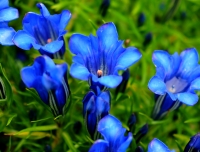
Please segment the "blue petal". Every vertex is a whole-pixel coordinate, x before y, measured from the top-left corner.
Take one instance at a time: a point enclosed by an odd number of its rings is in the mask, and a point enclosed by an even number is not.
[[[56,64],[56,69],[59,71],[56,73],[62,76],[64,76],[64,75],[67,71],[68,68],[66,63],[61,64],[57,65]]]
[[[90,74],[88,70],[85,66],[81,65],[82,64],[73,63],[71,66],[70,71],[70,75],[71,73],[72,77],[82,80],[88,80]]]
[[[54,90],[61,84],[59,83],[54,79],[50,76],[48,74],[44,73],[42,79],[42,83],[44,87],[48,90]]]
[[[100,121],[98,125],[98,131],[103,135],[104,139],[110,143],[110,145],[116,146],[114,145],[112,144],[118,144],[120,143],[115,143],[115,142],[119,137],[120,139],[122,135],[123,136],[126,130],[123,128],[121,123],[118,119],[111,115],[108,115],[106,116],[102,119]]]
[[[192,70],[189,74],[190,74],[188,80],[187,78],[188,83],[192,82],[194,80],[198,77],[200,76],[200,66],[198,65],[197,67]]]
[[[19,17],[18,12],[18,10],[14,8],[10,7],[8,7],[8,8],[0,10],[0,22],[9,21],[13,20]]]
[[[118,40],[118,34],[115,26],[114,23],[110,22],[110,23],[103,24],[97,31],[97,36],[99,40],[100,48],[100,50],[107,52],[107,51],[111,50],[112,47],[114,47]]]
[[[97,96],[99,97],[106,101],[106,102],[110,104],[111,96],[110,97],[110,92],[108,91],[103,91],[105,92],[101,92],[101,94]]]
[[[26,67],[21,70],[21,77],[23,81],[28,88],[30,88],[34,86],[34,85],[33,81],[34,82],[36,78],[37,77],[36,72],[34,67],[30,66],[31,67]]]
[[[25,50],[29,50],[33,47],[32,43],[35,43],[35,39],[32,37],[26,32],[22,30],[21,30],[17,32],[13,39],[14,44],[20,48]]]
[[[196,90],[200,90],[200,78],[198,78],[193,81],[192,82],[189,89],[191,91]]]
[[[109,150],[109,145],[107,141],[101,140],[97,140],[92,146],[89,151],[90,152],[108,152]]]
[[[15,34],[16,33],[14,29],[10,27],[6,27],[4,28],[0,28],[0,44],[5,45],[13,45],[12,38],[13,40],[13,37]]]
[[[162,142],[159,140],[155,138],[149,143],[148,148],[148,152],[170,152],[170,151],[166,145]]]
[[[29,12],[26,14],[25,15],[22,22],[23,25],[23,29],[34,37],[34,29],[33,27],[37,25],[39,20],[41,19],[45,20],[44,19],[42,16],[32,12]]]
[[[75,55],[77,56],[73,56],[72,61],[74,63],[80,64],[84,66],[85,66],[84,60],[83,59],[81,55]]]
[[[40,9],[40,13],[44,16],[49,16],[50,14],[48,10],[43,3],[37,3],[36,6]]]
[[[183,93],[178,93],[177,96],[178,100],[184,103],[184,104],[192,106],[193,105],[197,103],[198,101],[198,96],[196,94],[188,93],[190,92],[187,92]]]
[[[140,59],[142,55],[139,51],[139,50],[133,47],[128,47],[130,48],[127,48],[125,52],[119,56],[117,63],[116,68],[120,70],[125,70],[130,66],[136,62]]]
[[[107,101],[100,97],[97,97],[96,101],[96,105],[97,111],[96,111],[98,115],[99,116],[103,115],[107,115],[110,109],[109,101]]]
[[[0,27],[1,28],[7,28],[8,26],[8,22],[1,22]]]
[[[171,79],[173,76],[174,78],[174,76],[177,72],[179,69],[181,61],[181,57],[179,56],[177,52],[176,52],[172,55],[171,62],[171,73],[167,79]]]
[[[166,91],[166,86],[164,82],[162,81],[164,80],[162,80],[156,76],[155,76],[151,78],[148,84],[148,88],[153,92],[156,94],[162,95],[166,93],[167,89]]]
[[[165,71],[163,71],[166,78],[168,79],[174,76],[172,74],[176,73],[173,70],[173,58],[168,52],[160,50],[155,50],[157,51],[154,51],[152,58],[154,64],[157,68],[161,68]],[[177,56],[176,53],[175,54],[174,59]]]
[[[46,44],[46,45],[41,47],[42,50],[47,52],[50,53],[55,53],[59,51],[62,47],[64,44],[64,43],[65,42],[61,41],[55,40],[57,41],[53,41],[50,43]]]
[[[65,97],[67,97],[65,93],[65,91],[63,87],[64,86],[61,86],[57,88],[56,89],[55,93],[57,104],[58,105],[60,114],[64,113],[63,112],[63,107],[65,106],[67,98]]]
[[[190,75],[190,73],[194,68],[198,66],[198,62],[199,58],[198,54],[195,48],[190,48],[192,49],[188,49],[184,51],[180,54],[180,56],[182,60],[179,70],[178,75],[179,76],[183,79],[187,79]]]
[[[60,26],[58,27],[60,31],[64,30],[68,23],[71,17],[71,15],[70,11],[66,10],[64,10],[60,13],[62,14],[57,14],[48,16],[47,18],[55,23],[56,23],[57,26]]]
[[[133,138],[132,133],[129,132],[128,135],[129,136],[125,138],[125,142],[124,140],[122,144],[118,149],[118,152],[126,152],[126,151],[130,144]]]
[[[86,36],[79,34],[74,34],[70,37],[69,44],[69,48],[72,53],[77,55],[78,54],[84,55],[83,56],[84,59],[86,55],[86,58],[90,52],[91,47],[90,43],[90,39]]]
[[[106,75],[108,76],[104,76],[100,78],[99,77],[99,82],[103,85],[109,88],[114,88],[118,86],[121,82],[122,80],[122,76],[112,75]]]
[[[33,88],[35,88],[35,89],[38,93],[42,101],[46,103],[47,105],[49,102],[49,97],[48,92],[44,86],[43,85],[42,81],[42,77],[38,77],[34,80],[33,84]]]
[[[34,66],[39,64],[42,68],[42,69],[43,72],[41,73],[45,72],[45,71],[50,73],[55,72],[55,66],[56,68],[55,64],[52,59],[45,55],[41,56],[40,56],[36,58],[34,62]],[[38,66],[37,69],[38,71]]]
[[[0,8],[0,10],[5,8],[8,7],[9,7],[9,0],[0,0],[0,5],[1,3]]]
[[[85,118],[85,115],[88,109],[87,110],[88,106],[87,108],[88,103],[93,95],[94,96],[95,96],[94,92],[90,91],[84,96],[82,103],[83,101],[83,115]],[[95,98],[91,99],[94,100],[94,99]]]

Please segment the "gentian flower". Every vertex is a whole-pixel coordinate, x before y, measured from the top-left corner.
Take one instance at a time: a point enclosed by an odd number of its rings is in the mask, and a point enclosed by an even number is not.
[[[127,86],[130,75],[129,69],[127,69],[123,72],[122,77],[122,82],[117,86],[116,90],[115,94],[116,92],[116,96],[119,92],[124,93]]]
[[[16,33],[14,29],[13,28],[8,26],[8,22],[15,19],[19,17],[18,12],[18,10],[14,8],[10,7],[9,6],[9,1],[7,0],[0,0],[0,44],[3,45],[13,45],[12,39],[15,33]]]
[[[184,152],[199,152],[200,150],[200,133],[196,134],[195,136],[191,137],[190,141],[189,141],[184,150]]]
[[[161,97],[156,97],[159,106],[157,106],[155,117],[171,109],[175,109],[179,107],[180,106],[178,102],[181,102],[187,105],[191,106],[197,103],[198,99],[198,97],[195,92],[195,90],[200,90],[200,67],[198,63],[199,58],[196,49],[192,48],[191,49],[187,49],[183,51],[179,56],[177,52],[172,55],[171,56],[168,52],[159,50],[154,52],[152,58],[153,62],[156,67],[156,75],[151,78],[148,84],[149,89],[153,92],[158,95],[161,95]]]
[[[99,90],[97,94],[95,92],[91,91],[89,91],[85,96],[83,100],[83,117],[84,117],[87,129],[92,139],[98,139],[99,133],[98,135],[97,129],[97,125],[100,120],[107,115],[108,115],[110,108],[110,92],[108,91],[100,92]]]
[[[100,139],[95,142],[90,149],[89,152],[125,152],[129,145],[132,140],[132,133],[129,132],[127,137],[124,137],[124,133],[126,132],[126,129],[122,127],[122,125],[120,121],[113,116],[112,115],[108,115],[101,119],[98,125],[98,131],[101,133],[104,138],[104,140]]]
[[[44,54],[49,56],[52,58],[59,58],[64,54],[65,50],[65,45],[63,36],[65,35],[67,31],[66,32],[65,28],[69,21],[71,17],[71,13],[67,10],[63,10],[61,14],[57,14],[51,15],[47,9],[42,3],[38,3],[37,6],[40,10],[41,14],[37,14],[32,12],[27,13],[24,18],[23,21],[23,30],[18,31],[15,36],[13,40],[16,46],[20,48],[26,50],[30,50],[33,46],[35,50],[39,50],[41,54]]]
[[[141,13],[138,18],[138,26],[142,26],[144,23],[146,18],[144,13]]]
[[[122,47],[123,41],[118,40],[118,36],[116,28],[113,23],[106,23],[101,26],[97,31],[97,38],[91,34],[90,36],[86,36],[79,34],[73,34],[69,41],[69,47],[72,53],[76,54],[73,58],[73,63],[70,70],[70,74],[74,77],[81,80],[85,80],[89,81],[90,86],[99,86],[102,90],[104,87],[110,88],[114,88],[118,86],[122,80],[122,76],[119,76],[118,73],[119,70],[125,70],[140,59],[142,55],[136,48],[132,47],[124,48]]]
[[[174,150],[171,151],[163,142],[156,138],[155,138],[149,143],[148,148],[148,152],[174,152]]]
[[[148,132],[148,124],[144,124],[146,125],[143,125],[134,137],[135,137],[136,143],[140,143],[139,142]]]
[[[109,8],[110,4],[110,0],[102,0],[102,2],[100,8],[100,13],[103,17],[106,16],[108,8]]]
[[[144,152],[143,148],[140,146],[138,146],[135,150],[135,152]]]
[[[54,115],[55,116],[62,115],[64,111],[64,107],[69,96],[70,92],[66,77],[65,76],[67,72],[67,64],[65,63],[57,65],[55,65],[52,59],[47,56],[41,56],[36,58],[33,65],[32,66],[26,67],[21,70],[21,78],[28,88],[34,88],[38,93],[41,99],[45,104],[49,105]]]

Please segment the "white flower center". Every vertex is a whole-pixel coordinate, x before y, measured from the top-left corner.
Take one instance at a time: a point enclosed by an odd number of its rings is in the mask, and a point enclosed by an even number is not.
[[[172,93],[178,93],[182,91],[186,88],[188,84],[186,80],[179,78],[173,77],[172,79],[166,82],[167,90]]]

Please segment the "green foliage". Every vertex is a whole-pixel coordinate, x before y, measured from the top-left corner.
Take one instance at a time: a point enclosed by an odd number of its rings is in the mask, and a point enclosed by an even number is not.
[[[17,30],[21,29],[23,16],[28,12],[39,12],[35,5],[38,1],[44,3],[49,9],[52,14],[61,12],[63,8],[71,11],[72,17],[67,28],[68,32],[65,36],[66,44],[66,52],[63,60],[55,60],[56,63],[68,62],[69,68],[72,62],[72,55],[69,50],[68,45],[68,41],[72,33],[95,34],[96,29],[105,22],[114,22],[116,26],[121,40],[131,40],[125,46],[135,46],[142,52],[142,56],[141,60],[130,68],[130,78],[125,93],[116,95],[114,88],[111,92],[112,99],[111,106],[111,114],[117,117],[128,130],[127,122],[131,113],[135,113],[137,117],[136,132],[147,122],[149,126],[149,131],[145,137],[143,137],[139,145],[146,149],[149,142],[154,138],[158,138],[164,142],[171,149],[182,152],[190,137],[199,132],[199,128],[200,116],[199,112],[200,108],[200,102],[192,107],[182,105],[180,109],[169,113],[163,120],[155,121],[150,118],[154,103],[154,94],[150,92],[147,86],[149,80],[155,73],[155,68],[151,60],[153,50],[167,50],[171,53],[180,52],[186,48],[194,47],[200,51],[200,32],[199,28],[200,22],[200,0],[176,0],[179,2],[174,7],[174,1],[160,0],[162,1],[136,0],[111,0],[111,4],[105,17],[102,17],[99,13],[99,8],[101,4],[101,0],[28,0],[17,0],[15,1],[10,1],[10,5],[19,9],[20,13],[20,18],[11,22],[10,25]],[[94,141],[91,140],[85,126],[82,114],[82,100],[84,96],[89,90],[87,82],[83,82],[75,79],[68,75],[68,80],[71,91],[71,97],[69,105],[66,107],[67,111],[65,116],[54,119],[49,107],[44,104],[33,89],[27,89],[22,85],[20,85],[20,69],[25,66],[31,65],[35,57],[40,54],[35,50],[25,51],[24,52],[28,60],[22,61],[17,58],[18,48],[14,46],[10,47],[0,46],[1,52],[1,56],[0,60],[2,67],[0,65],[0,76],[5,85],[7,95],[5,99],[0,99],[0,151],[4,152],[9,151],[15,152],[34,151],[43,152],[46,145],[50,145],[53,152],[70,151],[84,152],[88,150]],[[144,45],[145,35],[150,32],[154,35],[150,44]],[[138,17],[140,13],[144,13],[146,18],[143,26],[138,26]],[[134,151],[136,144],[134,140],[128,151]]]

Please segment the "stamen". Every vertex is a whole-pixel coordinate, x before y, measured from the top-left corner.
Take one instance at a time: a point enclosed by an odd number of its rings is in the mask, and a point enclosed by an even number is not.
[[[102,70],[98,70],[97,73],[98,77],[101,77],[103,74]]]
[[[51,43],[52,41],[52,39],[50,37],[48,40],[47,38],[47,43]]]
[[[169,90],[170,92],[175,93],[176,92],[175,85],[172,85]]]

